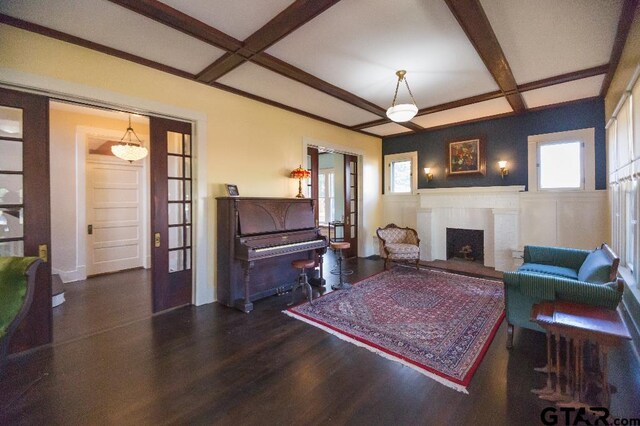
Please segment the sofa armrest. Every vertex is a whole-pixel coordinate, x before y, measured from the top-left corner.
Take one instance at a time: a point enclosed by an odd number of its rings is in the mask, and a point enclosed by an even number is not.
[[[558,247],[536,246],[528,245],[524,247],[524,263],[533,263],[559,266],[573,269],[577,272],[580,268],[591,251],[586,250]]]
[[[518,291],[524,295],[547,300],[562,300],[614,309],[618,306],[621,299],[624,287],[620,281],[604,284],[596,284],[559,277],[517,272],[504,272],[505,289]]]

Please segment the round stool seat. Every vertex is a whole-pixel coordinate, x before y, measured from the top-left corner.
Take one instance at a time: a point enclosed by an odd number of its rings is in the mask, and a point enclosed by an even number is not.
[[[345,249],[349,249],[350,247],[350,243],[348,242],[331,242],[330,245],[332,249],[336,250]]]
[[[292,261],[291,265],[295,268],[300,269],[304,269],[311,268],[315,267],[315,261],[312,259],[300,259]]]

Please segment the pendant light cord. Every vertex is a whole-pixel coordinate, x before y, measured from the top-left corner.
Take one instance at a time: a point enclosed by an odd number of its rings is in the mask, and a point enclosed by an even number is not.
[[[392,107],[394,107],[396,103],[397,97],[398,94],[400,81],[403,80],[407,89],[408,92],[412,100],[414,105],[416,105],[416,102],[410,89],[407,81],[406,77],[398,77],[398,78],[392,103]]]

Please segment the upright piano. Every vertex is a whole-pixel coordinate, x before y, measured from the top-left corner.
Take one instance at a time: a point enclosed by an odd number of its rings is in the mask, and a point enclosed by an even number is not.
[[[290,265],[294,259],[313,259],[317,261],[322,271],[322,256],[326,252],[327,242],[315,225],[314,214],[314,201],[310,199],[285,198],[227,197],[217,197],[217,300],[223,304],[249,313],[253,308],[253,301],[289,290],[293,285],[299,272]]]

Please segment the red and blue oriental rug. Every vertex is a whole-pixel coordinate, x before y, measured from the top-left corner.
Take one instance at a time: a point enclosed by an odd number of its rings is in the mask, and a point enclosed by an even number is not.
[[[359,282],[349,290],[331,292],[315,300],[313,305],[305,303],[284,311],[288,315],[320,328],[338,337],[410,367],[441,383],[464,393],[494,336],[504,316],[503,286],[500,282],[431,270],[417,270],[404,267],[396,267]]]

